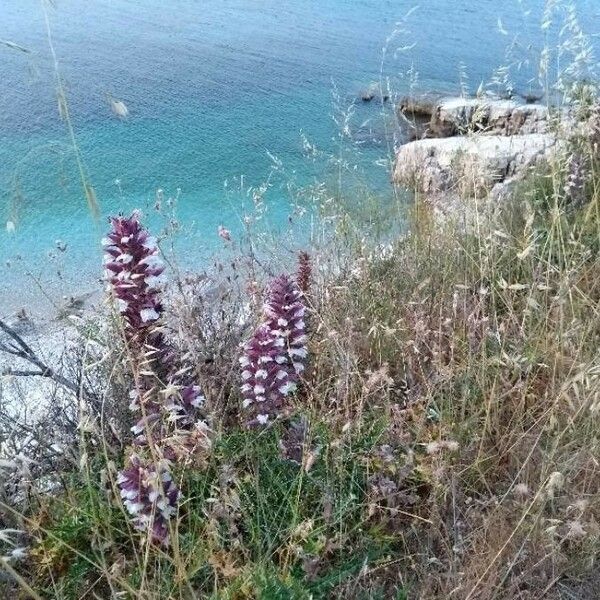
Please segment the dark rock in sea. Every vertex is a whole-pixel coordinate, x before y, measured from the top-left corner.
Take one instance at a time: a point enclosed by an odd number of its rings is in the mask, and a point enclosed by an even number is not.
[[[362,102],[367,103],[377,100],[379,102],[388,102],[390,98],[389,93],[383,91],[379,83],[373,82],[369,86],[365,88],[359,93],[359,97]]]
[[[361,100],[366,103],[371,101],[375,99],[375,93],[369,90],[361,93]]]

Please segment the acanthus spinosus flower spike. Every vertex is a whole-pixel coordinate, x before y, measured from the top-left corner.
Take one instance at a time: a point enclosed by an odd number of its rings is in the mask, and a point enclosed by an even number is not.
[[[268,298],[264,308],[265,322],[278,340],[278,345],[285,349],[292,369],[292,380],[297,381],[299,375],[303,373],[307,356],[307,339],[305,319],[306,311],[302,293],[296,284],[286,275],[281,275],[271,282]]]
[[[575,153],[569,156],[567,164],[566,181],[564,187],[565,195],[568,202],[572,204],[575,208],[582,206],[585,201],[586,169],[585,160],[581,153]]]
[[[312,271],[310,256],[307,252],[301,250],[298,254],[298,266],[296,278],[298,287],[302,293],[306,296],[309,290],[310,286]]]
[[[112,230],[104,241],[106,257],[105,263],[109,285],[123,319],[124,332],[136,360],[140,362],[137,370],[141,376],[136,390],[131,393],[130,410],[136,410],[142,401],[144,405],[146,422],[139,422],[134,429],[136,435],[140,434],[159,412],[168,412],[164,420],[179,426],[190,425],[195,412],[204,401],[200,388],[194,385],[185,369],[177,370],[172,349],[165,339],[161,322],[163,307],[160,299],[164,267],[159,257],[157,244],[140,222],[138,213],[134,212],[130,217],[119,217],[111,219]],[[170,388],[168,407],[158,400],[154,387],[158,379]],[[177,412],[177,418],[172,417]]]
[[[248,416],[247,421],[249,425],[264,425],[278,415],[284,407],[286,396],[295,389],[296,385],[292,380],[289,367],[289,358],[285,350],[279,343],[280,339],[274,336],[268,325],[263,323],[257,328],[252,337],[244,347],[244,353],[240,360],[242,371],[242,385],[241,389],[243,398],[242,406]]]
[[[248,425],[264,425],[280,414],[285,405],[285,398],[296,389],[299,378],[304,370],[307,356],[305,321],[305,308],[302,298],[302,294],[297,285],[285,274],[272,281],[269,287],[268,297],[264,307],[263,321],[246,344],[240,362],[242,369],[242,386],[243,406],[248,416]]]
[[[103,241],[105,256],[105,266],[109,288],[115,299],[118,310],[123,319],[124,334],[132,351],[143,355],[146,363],[145,367],[151,367],[158,363],[164,367],[170,362],[170,350],[166,344],[159,323],[163,310],[160,298],[164,267],[158,255],[158,249],[156,241],[140,223],[138,213],[134,212],[130,217],[116,217],[111,219],[112,230]]]
[[[176,514],[180,493],[172,478],[168,464],[156,464],[144,460],[135,454],[129,456],[128,467],[119,473],[117,481],[125,507],[131,516],[135,528],[141,531],[148,531],[153,542],[165,545],[169,544],[169,521]]]
[[[193,384],[185,369],[176,370],[172,349],[164,338],[161,322],[163,309],[160,297],[163,269],[156,242],[141,224],[136,211],[129,218],[120,217],[111,219],[112,230],[104,241],[106,257],[105,262],[110,289],[122,316],[124,333],[135,365],[136,387],[130,394],[132,411],[141,410],[142,416],[131,429],[135,436],[134,445],[140,454],[133,454],[126,469],[118,475],[121,494],[137,528],[150,530],[152,541],[167,543],[168,521],[177,505],[180,494],[172,480],[169,463],[183,456],[189,457],[198,449],[205,449],[211,445],[206,423],[198,418],[198,412],[205,400],[199,387]],[[156,386],[163,381],[167,388],[161,393]]]
[[[140,222],[138,213],[134,212],[130,217],[115,217],[110,219],[111,229],[104,241],[106,277],[109,284],[108,288],[122,317],[123,331],[130,351],[137,388],[130,393],[130,409],[136,411],[141,409],[142,417],[132,430],[137,437],[136,444],[148,444],[148,428],[160,426],[158,415],[160,408],[155,394],[156,377],[162,375],[170,367],[171,352],[165,341],[160,324],[163,309],[160,297],[160,290],[164,268],[158,254],[157,244]]]

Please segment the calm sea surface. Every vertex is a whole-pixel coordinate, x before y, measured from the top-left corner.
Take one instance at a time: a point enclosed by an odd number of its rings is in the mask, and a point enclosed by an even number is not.
[[[268,177],[276,156],[286,173],[273,176],[266,198],[268,228],[275,232],[287,226],[292,209],[287,184],[306,185],[318,177],[327,177],[325,161],[310,161],[303,151],[302,134],[324,151],[335,151],[337,130],[333,120],[332,88],[335,84],[342,106],[350,104],[370,83],[379,80],[385,42],[396,29],[397,34],[389,44],[383,70],[399,94],[409,89],[409,77],[401,75],[412,66],[418,73],[419,89],[458,92],[461,68],[472,93],[506,60],[505,49],[519,34],[514,52],[524,58],[520,71],[512,73],[518,89],[539,86],[527,83],[535,69],[534,60],[545,38],[540,29],[543,6],[542,0],[429,0],[419,3],[391,0],[58,0],[47,12],[61,75],[65,83],[75,134],[103,214],[98,222],[91,217],[83,196],[65,123],[58,114],[53,66],[43,11],[39,0],[0,0],[0,38],[28,49],[27,53],[0,44],[0,315],[40,299],[40,293],[29,272],[56,295],[93,286],[101,272],[100,242],[107,214],[142,207],[155,228],[164,223],[153,210],[158,188],[165,197],[178,196],[177,217],[189,230],[179,248],[187,267],[199,266],[223,244],[215,233],[221,223],[238,236],[248,197],[237,188],[258,185]],[[378,105],[358,103],[351,125],[358,141],[357,160],[369,167],[371,183],[384,200],[391,193],[385,168],[376,164],[388,155]],[[581,0],[575,4],[587,33],[598,33],[600,6],[596,0]],[[124,102],[130,111],[127,119],[118,119],[111,111],[110,98]],[[12,234],[3,225],[10,220],[16,226]],[[557,25],[545,32],[551,38],[556,35]],[[403,25],[397,24],[418,3]]]

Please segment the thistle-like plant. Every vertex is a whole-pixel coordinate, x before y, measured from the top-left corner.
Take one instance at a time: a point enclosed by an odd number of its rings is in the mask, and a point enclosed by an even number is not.
[[[112,229],[104,242],[106,256],[105,263],[110,291],[122,316],[124,335],[130,351],[136,386],[130,394],[132,411],[141,412],[141,416],[132,429],[137,454],[133,454],[128,467],[118,475],[121,493],[138,529],[150,529],[152,541],[166,543],[167,524],[180,495],[170,475],[170,462],[194,455],[197,449],[205,450],[211,445],[207,425],[199,416],[199,411],[205,402],[199,386],[192,383],[186,369],[177,370],[173,350],[165,339],[161,324],[163,309],[160,297],[161,279],[164,269],[159,257],[157,244],[141,224],[137,212],[128,217],[111,218]],[[165,482],[164,489],[154,481]]]
[[[162,277],[164,268],[158,254],[157,244],[140,222],[138,213],[134,212],[130,217],[115,217],[110,220],[111,230],[103,241],[108,289],[122,318],[122,329],[128,348],[135,380],[135,389],[130,394],[132,411],[141,411],[142,417],[132,429],[137,438],[136,444],[148,443],[150,434],[160,425],[160,404],[156,392],[157,378],[171,367],[171,351],[165,340],[160,324],[163,308],[160,296]]]
[[[291,367],[291,377],[295,382],[304,370],[307,356],[307,340],[305,320],[306,310],[302,293],[296,284],[286,274],[273,279],[270,285],[268,297],[264,309],[265,323],[277,339],[278,345],[285,349]]]
[[[585,201],[586,169],[585,160],[581,153],[576,152],[571,154],[568,160],[567,165],[564,189],[566,200],[573,207],[579,207],[583,205]]]
[[[115,217],[110,220],[112,230],[103,241],[105,256],[106,277],[118,311],[122,317],[124,335],[131,351],[140,363],[141,370],[163,370],[169,367],[172,359],[172,353],[165,341],[160,322],[163,311],[161,299],[161,291],[164,267],[160,258],[156,241],[141,224],[138,213],[134,212],[130,217]]]
[[[141,224],[138,213],[134,212],[130,217],[117,217],[111,219],[112,230],[104,241],[106,257],[105,262],[110,291],[122,316],[124,334],[132,354],[134,372],[137,376],[136,389],[131,394],[130,409],[135,411],[143,404],[143,417],[132,429],[140,441],[147,441],[148,429],[169,424],[179,429],[191,429],[196,421],[197,411],[204,401],[200,388],[193,383],[185,369],[177,370],[173,350],[165,339],[161,322],[163,307],[161,300],[162,277],[164,269],[156,241]],[[156,388],[161,382],[167,392],[161,399]],[[155,439],[162,437],[162,432]]]
[[[169,522],[176,513],[179,500],[181,494],[172,479],[169,464],[156,461],[148,461],[133,453],[129,458],[127,468],[119,473],[117,482],[124,505],[131,517],[135,528],[149,533],[152,542],[168,546],[169,540]]]
[[[298,287],[302,293],[306,296],[309,290],[311,281],[312,269],[310,255],[304,251],[300,251],[298,254],[298,267],[296,276],[296,280]]]
[[[302,299],[303,295],[295,282],[284,274],[272,281],[269,287],[267,300],[264,307],[262,322],[246,344],[240,362],[242,370],[242,387],[243,407],[248,425],[264,425],[278,416],[284,409],[287,396],[296,389],[299,378],[304,370],[307,356],[307,338],[304,318],[306,310]]]
[[[286,396],[296,388],[289,366],[289,358],[284,348],[280,343],[282,338],[277,338],[267,324],[263,323],[258,327],[249,341],[245,344],[243,356],[239,359],[242,369],[242,406],[246,414],[246,420],[249,425],[264,425],[279,415],[284,407]]]

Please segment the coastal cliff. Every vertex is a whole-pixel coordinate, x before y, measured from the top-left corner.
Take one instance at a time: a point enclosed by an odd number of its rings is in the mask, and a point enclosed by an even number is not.
[[[496,198],[504,195],[533,168],[552,161],[568,136],[566,132],[576,124],[568,111],[558,111],[539,104],[519,104],[513,101],[478,98],[437,98],[427,95],[421,98],[407,98],[400,103],[399,110],[408,118],[415,115],[429,119],[417,139],[402,146],[397,150],[392,178],[395,184],[409,187],[433,200],[442,195],[447,199],[490,196]]]

